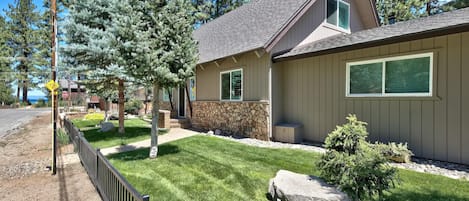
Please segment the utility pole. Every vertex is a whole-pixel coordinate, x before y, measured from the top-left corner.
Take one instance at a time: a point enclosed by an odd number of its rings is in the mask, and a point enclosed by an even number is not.
[[[51,16],[52,33],[51,36],[51,48],[52,52],[51,57],[51,72],[52,74],[51,79],[55,82],[57,81],[56,74],[56,48],[57,24],[56,20],[57,16],[56,9],[56,0],[51,0],[51,12],[50,10]],[[53,152],[52,171],[52,175],[56,174],[57,165],[56,167],[57,149],[57,106],[58,104],[56,90],[52,90],[52,104],[53,132],[53,139],[52,146]]]

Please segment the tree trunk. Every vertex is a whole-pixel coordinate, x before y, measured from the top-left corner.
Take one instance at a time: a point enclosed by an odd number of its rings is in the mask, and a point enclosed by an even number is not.
[[[166,90],[167,90],[169,100],[171,108],[171,112],[172,111],[174,110],[173,103],[172,91],[169,91],[171,90],[167,88]],[[164,88],[163,90],[165,90]]]
[[[82,101],[80,83],[79,85],[80,79],[80,74],[77,74],[77,84],[76,82],[77,86],[77,105],[84,104],[80,101]],[[87,109],[87,105],[85,103],[85,109]]]
[[[186,81],[185,89],[186,95],[188,98],[187,98],[188,100],[190,112],[190,116],[192,119],[192,110],[193,112],[192,108],[192,104],[190,99],[189,88],[188,90],[189,85],[188,87],[187,83]]]
[[[105,116],[104,121],[107,122],[108,122],[109,117],[108,116],[108,98],[106,98],[104,102],[105,106],[104,104],[105,109],[104,107],[105,112]]]
[[[118,132],[121,134],[125,133],[124,122],[124,101],[125,103],[124,96],[124,81],[121,79],[119,79],[118,92],[119,99],[118,100],[118,104],[119,112],[118,110],[119,116],[119,127]]]
[[[159,108],[159,85],[155,83],[154,85],[153,83],[153,88],[152,107],[152,117],[151,136],[151,147],[149,157],[151,158],[155,158],[157,157],[158,149],[158,128]]]
[[[147,112],[148,108],[148,91],[146,87],[144,87],[145,93],[144,92],[145,96],[145,98],[144,105],[145,103],[144,114],[146,115],[148,111]]]
[[[72,105],[71,100],[72,93],[71,92],[71,75],[69,75],[68,78],[68,112],[72,111],[71,110]]]
[[[29,105],[28,100],[28,82],[30,82],[26,79],[27,80],[23,80],[23,84],[22,95],[23,95],[22,100],[24,103],[28,103]]]
[[[23,81],[18,80],[17,87],[17,93],[16,98],[19,103],[20,100],[20,89],[21,91],[20,83]]]

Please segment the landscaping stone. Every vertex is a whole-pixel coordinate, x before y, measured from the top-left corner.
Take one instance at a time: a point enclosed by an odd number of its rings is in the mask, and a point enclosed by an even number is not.
[[[110,131],[114,129],[114,125],[110,122],[103,122],[102,124],[101,122],[101,127],[100,132],[106,132]]]
[[[292,172],[284,170],[280,170],[273,179],[270,180],[269,185],[269,192],[271,196],[273,201],[281,201],[285,200],[292,201],[340,201],[349,200],[348,196],[344,193],[339,191],[337,188],[326,183],[322,180],[316,177]]]
[[[228,135],[248,137],[268,141],[269,139],[269,105],[267,101],[257,101],[235,102],[203,101],[196,101],[192,103],[193,105],[193,115],[191,119],[192,126],[195,128],[205,130],[214,130],[219,129],[223,135]]]

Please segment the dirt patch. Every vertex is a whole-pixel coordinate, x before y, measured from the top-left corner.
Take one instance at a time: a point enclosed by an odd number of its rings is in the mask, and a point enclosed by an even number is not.
[[[45,168],[51,164],[52,153],[51,149],[52,130],[50,114],[36,118],[23,128],[16,133],[0,139],[0,200],[63,200],[67,201],[82,200],[101,200],[84,169],[81,165],[77,156],[73,151],[73,145],[67,145],[60,148],[57,163],[57,175],[52,176],[50,171]]]

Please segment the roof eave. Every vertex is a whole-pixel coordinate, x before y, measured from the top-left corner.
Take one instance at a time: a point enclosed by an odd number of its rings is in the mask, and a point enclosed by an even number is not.
[[[317,0],[308,0],[300,7],[284,25],[280,28],[278,32],[271,37],[263,47],[266,51],[266,52],[270,52],[272,49],[280,40],[306,12],[313,6],[316,1]]]
[[[469,23],[465,23],[452,26],[436,29],[420,32],[403,35],[399,36],[366,42],[345,46],[328,49],[305,53],[289,56],[284,57],[280,56],[277,58],[273,57],[272,62],[279,62],[317,56],[342,52],[373,47],[401,42],[405,42],[415,40],[429,38],[458,33],[465,32],[469,31]]]

